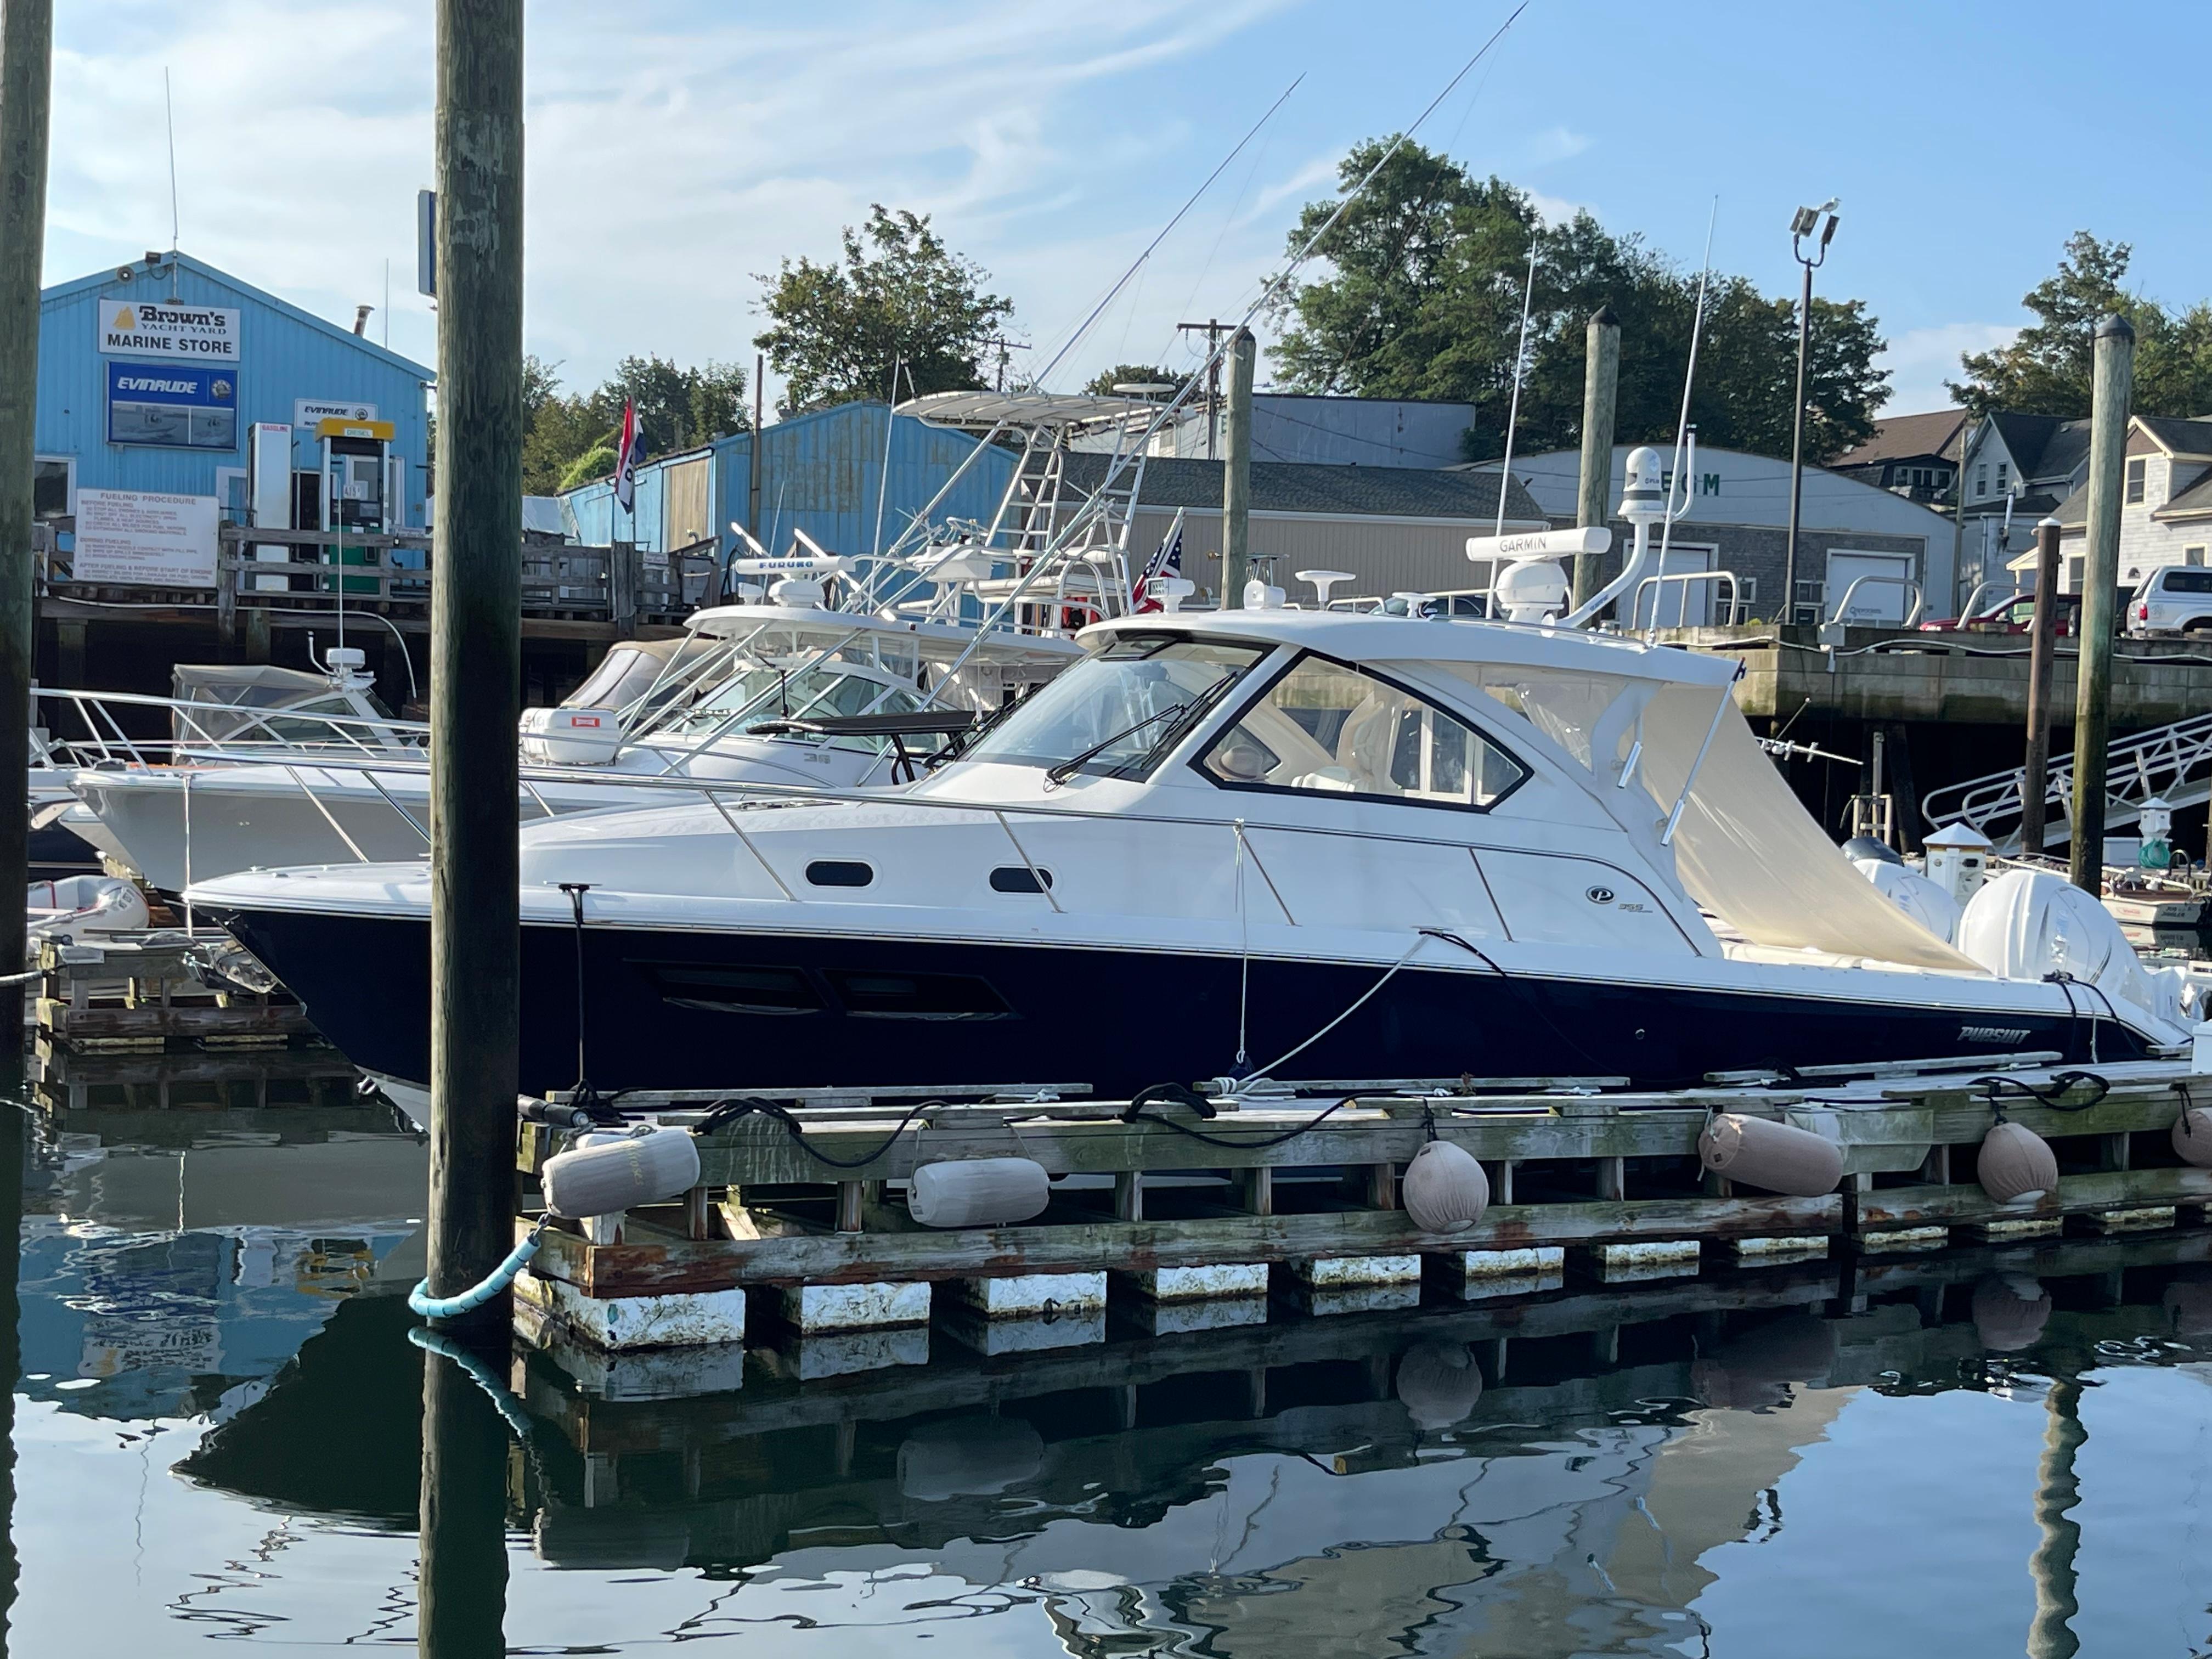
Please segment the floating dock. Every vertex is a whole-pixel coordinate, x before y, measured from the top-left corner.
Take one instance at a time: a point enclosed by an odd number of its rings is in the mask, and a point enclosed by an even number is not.
[[[2212,1104],[2212,1080],[2172,1060],[2057,1070],[2055,1054],[2018,1054],[1964,1072],[1955,1063],[1719,1077],[1696,1091],[1634,1094],[1613,1079],[1351,1082],[1312,1098],[1252,1093],[1214,1099],[1210,1119],[1182,1104],[1088,1102],[1070,1090],[980,1091],[912,1115],[922,1097],[787,1096],[699,1136],[700,1184],[678,1201],[550,1228],[517,1291],[517,1323],[532,1340],[559,1340],[611,1354],[744,1343],[749,1298],[765,1304],[777,1327],[811,1336],[915,1327],[938,1313],[973,1322],[988,1352],[1095,1341],[1110,1299],[1172,1310],[1268,1297],[1321,1315],[1527,1294],[1573,1276],[1602,1284],[1820,1259],[1838,1251],[1865,1258],[2027,1239],[2203,1227],[2212,1201],[2212,1170],[2183,1164],[2169,1138],[2192,1088]],[[1814,1198],[1733,1190],[1699,1164],[1699,1133],[1717,1111],[1785,1121],[1835,1140],[1845,1170],[1838,1190]],[[1008,1156],[1033,1159],[1054,1179],[1048,1207],[1019,1225],[933,1230],[917,1224],[891,1191],[928,1162]],[[1424,1231],[1398,1203],[1398,1173],[1433,1134],[1484,1163],[1492,1200],[1476,1224],[1451,1234]],[[2029,1203],[1999,1204],[1976,1182],[1975,1150],[2000,1113],[2050,1141],[2061,1172],[2056,1188]],[[718,1096],[628,1094],[622,1103],[671,1127],[699,1123]],[[517,1162],[526,1183],[568,1140],[564,1131],[525,1123]]]

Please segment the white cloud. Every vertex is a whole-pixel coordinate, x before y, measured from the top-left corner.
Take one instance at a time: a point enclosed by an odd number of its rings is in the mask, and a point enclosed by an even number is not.
[[[1116,87],[1217,46],[1288,3],[1235,0],[1196,10],[1171,0],[1129,0],[1109,11],[990,1],[929,9],[896,0],[777,14],[662,0],[613,9],[574,0],[534,0],[528,15],[526,332],[531,349],[566,362],[564,379],[589,385],[628,352],[750,360],[760,274],[787,255],[833,256],[838,231],[878,202],[932,214],[951,246],[984,263],[1035,338],[1066,331],[1145,245],[1210,166],[1182,122],[1115,119]],[[174,82],[183,247],[219,266],[343,323],[359,301],[381,303],[386,260],[392,264],[392,345],[427,362],[435,353],[433,313],[413,293],[413,197],[432,180],[433,33],[428,0],[209,0],[181,9],[143,0],[105,0],[64,20],[56,61],[48,280],[70,277],[167,243],[170,216],[161,135],[163,67]],[[1139,356],[1164,349],[1179,304],[1213,307],[1276,255],[1284,228],[1267,219],[1224,228],[1234,171],[1144,276],[1142,301],[1116,331]],[[1078,380],[1096,367],[1081,353],[1069,365]]]
[[[1984,351],[2009,343],[2020,331],[2016,326],[1984,323],[1959,322],[1908,330],[1893,338],[1875,365],[1892,373],[1889,394],[1881,412],[1900,416],[1954,407],[1955,402],[1945,382],[1961,378],[1960,355]]]

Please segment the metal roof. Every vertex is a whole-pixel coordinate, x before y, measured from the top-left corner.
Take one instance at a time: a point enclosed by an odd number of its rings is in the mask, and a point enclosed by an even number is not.
[[[1090,394],[976,390],[932,393],[897,404],[896,413],[916,417],[933,426],[987,430],[1002,423],[1034,426],[1109,425],[1130,420],[1149,421],[1164,408],[1164,404],[1139,398]]]

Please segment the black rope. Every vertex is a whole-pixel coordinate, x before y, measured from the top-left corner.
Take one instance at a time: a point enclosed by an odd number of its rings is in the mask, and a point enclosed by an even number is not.
[[[1133,1103],[1121,1116],[1124,1122],[1157,1124],[1209,1146],[1224,1149],[1263,1149],[1281,1145],[1312,1131],[1328,1117],[1357,1100],[1358,1097],[1347,1095],[1302,1124],[1275,1134],[1253,1139],[1231,1139],[1212,1134],[1170,1118],[1154,1115]]]
[[[875,1162],[889,1151],[915,1120],[927,1111],[948,1103],[934,1097],[916,1103],[878,1146],[857,1158],[836,1158],[809,1144],[804,1127],[789,1108],[754,1096],[717,1102],[691,1129],[695,1136],[710,1135],[750,1115],[761,1115],[781,1124],[799,1149],[825,1166],[844,1170],[858,1169]]]
[[[559,883],[560,890],[568,896],[572,907],[575,967],[576,1030],[578,1068],[574,1094],[581,1102],[591,1103],[598,1098],[588,1080],[586,1028],[586,994],[584,956],[585,945],[583,896],[592,883]]]
[[[1971,1079],[1971,1085],[1983,1088],[1996,1123],[2008,1121],[2002,1100],[2008,1095],[2018,1099],[2032,1099],[2055,1111],[2068,1113],[2085,1111],[2098,1104],[2109,1094],[2112,1086],[2108,1079],[2094,1072],[2071,1070],[2052,1073],[2048,1088],[2040,1088],[2017,1077],[1987,1075]],[[2067,1103],[2063,1097],[2079,1084],[2088,1084],[2093,1091],[2085,1100]]]
[[[2182,1097],[2182,1109],[2177,1121],[2178,1127],[2182,1136],[2193,1139],[2196,1131],[2191,1121],[2191,1115],[2195,1109],[2187,1082],[2175,1081],[2169,1086]]]

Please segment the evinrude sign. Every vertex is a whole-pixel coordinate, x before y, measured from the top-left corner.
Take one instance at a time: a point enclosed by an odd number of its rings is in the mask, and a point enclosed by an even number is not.
[[[135,301],[107,298],[97,302],[98,353],[105,356],[234,365],[240,362],[240,310],[156,300]]]

